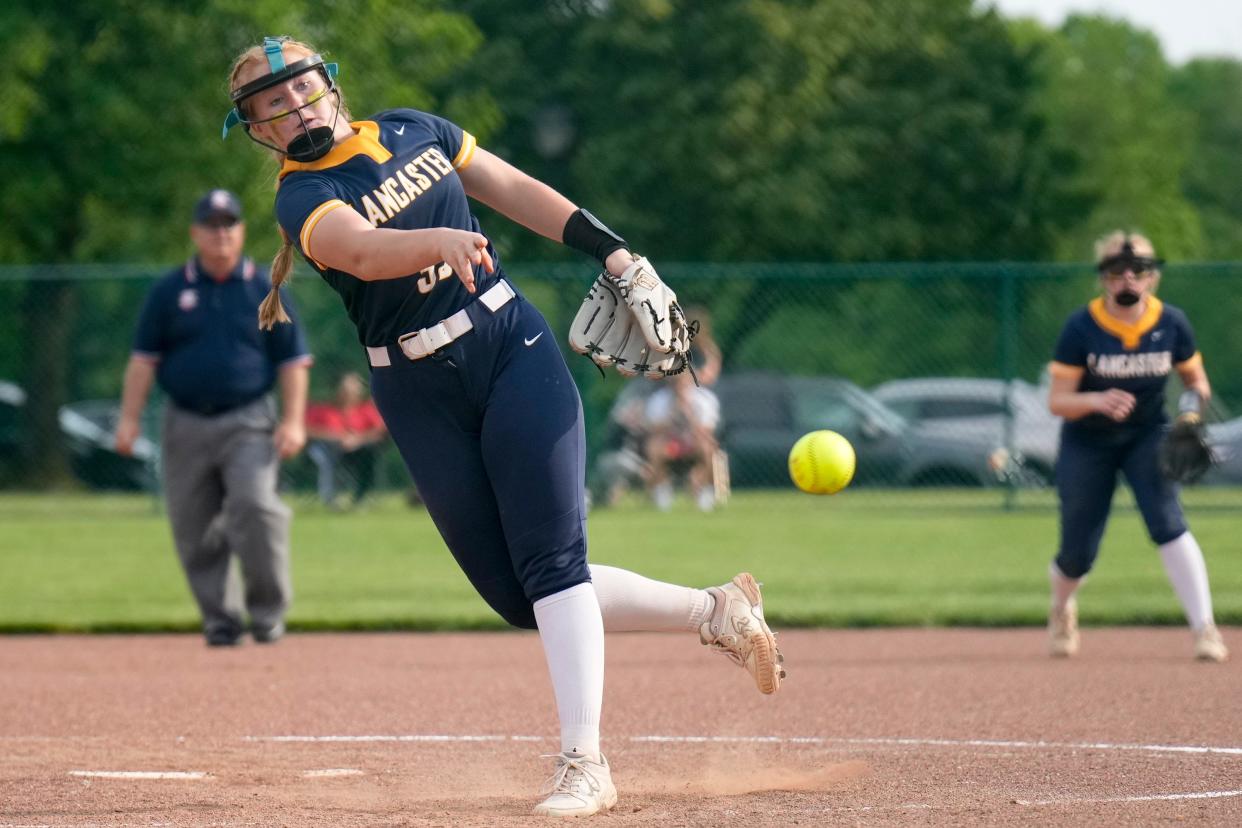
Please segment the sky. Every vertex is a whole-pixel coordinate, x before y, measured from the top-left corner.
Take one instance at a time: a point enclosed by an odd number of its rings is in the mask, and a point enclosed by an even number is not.
[[[1124,19],[1139,27],[1152,31],[1159,39],[1167,59],[1172,63],[1179,64],[1197,57],[1221,56],[1242,59],[1242,0],[983,0],[993,4],[1006,17],[1033,17],[1053,27],[1058,26],[1069,13],[1103,13],[1109,16]]]

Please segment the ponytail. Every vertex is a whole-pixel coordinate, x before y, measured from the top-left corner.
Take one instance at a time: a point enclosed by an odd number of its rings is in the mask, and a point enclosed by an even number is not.
[[[271,269],[271,289],[260,305],[259,310],[259,327],[264,330],[270,330],[278,323],[287,323],[292,322],[282,305],[279,290],[282,285],[289,281],[293,263],[293,246],[289,237],[281,227],[282,246],[274,258]]]
[[[293,264],[293,246],[289,237],[281,227],[282,245],[273,260],[271,270],[271,289],[260,305],[258,313],[259,328],[270,331],[278,323],[288,323],[292,321],[283,307],[279,293],[280,287],[289,280]],[[237,57],[230,70],[228,87],[232,93],[244,85],[240,79],[245,68],[251,64],[258,64],[263,70],[259,75],[266,74],[270,65],[267,53],[267,38],[265,43],[248,48]],[[282,55],[300,60],[312,56],[318,57],[318,50],[306,43],[282,37],[280,47]],[[337,98],[338,116],[353,121],[340,88],[333,83],[332,89]],[[287,154],[272,147],[272,153],[279,168],[287,160]],[[247,98],[236,103],[238,115],[246,115]]]

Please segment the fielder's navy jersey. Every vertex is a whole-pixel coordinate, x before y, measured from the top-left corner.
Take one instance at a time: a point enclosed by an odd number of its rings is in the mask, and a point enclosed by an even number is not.
[[[1201,360],[1190,324],[1183,311],[1152,296],[1141,318],[1131,324],[1107,314],[1103,298],[1098,298],[1071,315],[1061,333],[1050,369],[1054,376],[1078,379],[1078,392],[1097,392],[1117,387],[1136,395],[1135,408],[1127,420],[1118,423],[1102,414],[1092,414],[1065,424],[1066,428],[1082,429],[1123,428],[1166,423],[1165,388],[1170,371],[1189,367]]]
[[[441,262],[401,278],[368,282],[317,262],[311,239],[316,222],[336,208],[351,207],[378,228],[402,229],[451,228],[481,233],[479,222],[472,214],[458,172],[471,162],[477,145],[473,136],[443,118],[411,109],[395,109],[379,113],[369,120],[351,123],[357,134],[333,147],[323,158],[307,163],[286,160],[281,171],[275,208],[279,223],[304,258],[339,293],[365,347],[394,343],[401,334],[434,324],[463,307],[473,298],[446,263]],[[475,268],[476,286],[480,294],[501,277],[498,257],[490,242],[487,248],[497,269],[490,275],[480,266]]]

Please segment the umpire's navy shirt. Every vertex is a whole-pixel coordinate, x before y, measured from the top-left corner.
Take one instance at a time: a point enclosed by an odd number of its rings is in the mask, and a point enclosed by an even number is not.
[[[254,401],[273,389],[279,370],[286,365],[311,361],[305,338],[287,297],[282,291],[282,301],[294,324],[277,324],[271,332],[258,328],[258,307],[271,286],[268,274],[244,257],[226,280],[219,282],[203,271],[196,258],[159,279],[149,291],[140,315],[133,347],[133,357],[157,363],[156,380],[177,407],[212,417]]]

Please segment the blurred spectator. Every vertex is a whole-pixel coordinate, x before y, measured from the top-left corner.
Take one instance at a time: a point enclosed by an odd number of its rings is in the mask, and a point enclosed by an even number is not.
[[[374,485],[376,463],[380,444],[387,436],[386,427],[375,405],[366,395],[362,378],[356,372],[349,372],[340,377],[334,402],[313,403],[307,407],[306,424],[309,441],[307,452],[318,468],[318,493],[322,502],[332,508],[340,506],[337,494],[338,470],[349,475],[353,480],[352,505],[357,507]]]
[[[712,334],[710,316],[704,308],[692,307],[687,309],[687,319],[699,321],[700,330],[694,341],[695,377],[688,372],[670,378],[646,400],[644,412],[644,456],[647,466],[646,477],[651,497],[660,510],[669,510],[674,498],[673,477],[683,475],[699,509],[710,512],[723,497],[727,489],[727,467],[720,449],[717,433],[720,422],[720,405],[716,394],[709,388],[719,377],[722,363],[721,352]]]
[[[686,309],[686,318],[692,322],[698,322],[699,329],[693,340],[692,349],[694,370],[701,387],[712,387],[719,378],[722,367],[722,352],[714,337],[710,312],[703,306],[691,306]]]
[[[258,328],[258,306],[270,287],[267,272],[242,254],[246,230],[237,196],[217,188],[197,202],[190,233],[197,255],[152,285],[139,316],[132,352],[126,370],[115,446],[119,454],[130,456],[140,435],[140,416],[155,381],[166,394],[161,447],[164,490],[177,553],[201,613],[206,643],[217,647],[237,644],[245,628],[246,614],[255,641],[272,644],[282,636],[291,595],[289,536],[290,511],[276,494],[279,460],[297,455],[305,443],[304,413],[310,356],[297,321],[268,332]],[[278,384],[281,391],[281,417],[269,392]],[[235,554],[241,567],[230,565]]]
[[[648,484],[653,501],[662,511],[671,508],[674,499],[673,476],[684,472],[687,484],[701,510],[710,511],[716,503],[712,464],[719,447],[715,432],[719,422],[719,402],[714,392],[704,387],[696,387],[692,377],[687,373],[670,379],[665,386],[656,391],[647,401],[645,455],[648,466]]]

